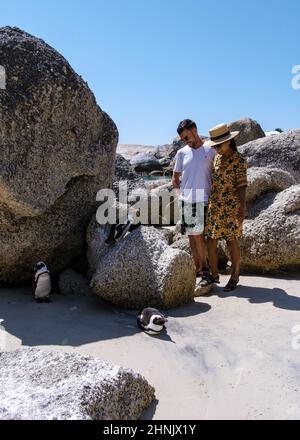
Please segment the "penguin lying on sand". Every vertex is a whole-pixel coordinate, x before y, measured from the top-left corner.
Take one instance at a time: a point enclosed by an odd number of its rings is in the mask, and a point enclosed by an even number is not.
[[[140,328],[144,331],[148,333],[153,332],[154,334],[158,334],[160,333],[166,328],[165,325],[168,321],[161,312],[160,313],[157,309],[151,308],[147,308],[140,312],[140,313],[137,319],[137,323]]]
[[[51,303],[50,297],[52,286],[50,273],[45,263],[41,261],[36,265],[36,270],[34,278],[34,300],[38,303]]]

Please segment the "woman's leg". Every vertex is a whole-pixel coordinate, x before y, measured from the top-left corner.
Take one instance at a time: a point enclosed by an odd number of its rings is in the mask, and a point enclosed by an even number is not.
[[[240,264],[241,256],[239,244],[237,240],[233,240],[231,241],[227,241],[227,245],[230,253],[232,265],[231,276],[231,278],[235,280],[235,281],[239,281],[240,271]]]
[[[218,250],[217,248],[218,244],[217,240],[213,239],[208,239],[208,250],[209,260],[211,271],[213,278],[216,278],[218,275]]]

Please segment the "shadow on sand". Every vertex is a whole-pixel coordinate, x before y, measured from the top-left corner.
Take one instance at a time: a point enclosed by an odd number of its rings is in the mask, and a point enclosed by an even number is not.
[[[141,332],[136,323],[138,311],[124,311],[116,308],[97,297],[71,296],[53,295],[53,303],[47,304],[35,304],[27,288],[12,290],[3,288],[0,292],[0,323],[10,335],[21,340],[24,346],[49,346],[53,345],[64,346],[72,346],[76,347],[100,341],[131,336]],[[205,313],[211,309],[208,304],[195,302],[185,306],[164,313],[169,317],[187,317]],[[173,342],[166,331],[155,337],[167,342]]]
[[[215,294],[221,298],[226,298],[230,297],[243,298],[248,299],[249,303],[256,304],[264,303],[268,302],[273,303],[274,307],[286,310],[295,311],[300,311],[300,297],[290,295],[282,289],[278,288],[269,289],[271,288],[253,287],[246,287],[241,284],[235,291],[227,293],[220,288],[215,290]],[[276,280],[273,281],[276,283]]]

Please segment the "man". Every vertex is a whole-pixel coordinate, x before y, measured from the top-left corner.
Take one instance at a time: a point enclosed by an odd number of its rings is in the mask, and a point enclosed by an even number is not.
[[[204,145],[203,139],[199,136],[196,123],[189,119],[180,122],[177,131],[181,140],[187,145],[177,152],[176,162],[173,174],[173,187],[179,198],[182,204],[182,233],[188,235],[196,270],[197,277],[201,277],[204,282],[209,276],[209,271],[207,267],[206,248],[204,233],[204,225],[206,209],[211,191],[212,183],[212,172],[214,160],[216,154],[215,150]]]

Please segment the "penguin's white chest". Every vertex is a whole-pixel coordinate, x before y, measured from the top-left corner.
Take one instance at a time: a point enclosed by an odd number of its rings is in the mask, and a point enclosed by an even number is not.
[[[40,275],[38,279],[36,288],[35,293],[35,297],[38,298],[44,298],[49,296],[51,292],[51,282],[50,275],[47,273]]]

